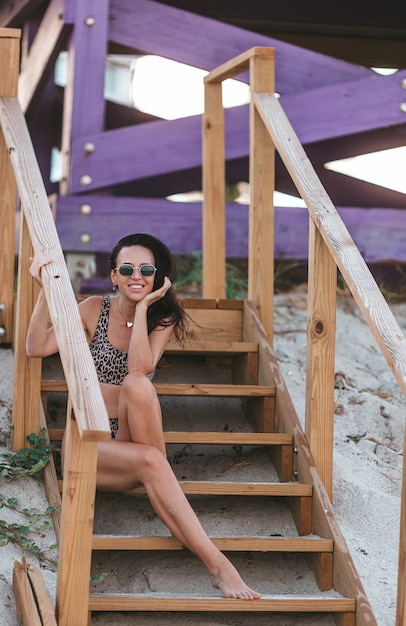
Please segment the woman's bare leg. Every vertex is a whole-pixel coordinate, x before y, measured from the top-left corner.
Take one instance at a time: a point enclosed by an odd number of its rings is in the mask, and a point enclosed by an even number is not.
[[[162,415],[160,403],[152,383],[144,374],[136,372],[128,374],[125,378],[120,392],[118,408],[119,427],[117,435],[117,441],[131,441],[148,445],[154,446],[166,456],[166,452],[162,426]]]
[[[208,570],[214,587],[219,588],[224,597],[252,600],[259,598],[260,594],[249,588],[243,581],[235,568],[223,553],[219,551],[206,534],[183,492],[165,456],[154,447],[130,442],[113,441],[99,444],[97,483],[99,489],[113,491],[129,491],[139,483],[143,484],[155,512],[179,541],[200,558]]]

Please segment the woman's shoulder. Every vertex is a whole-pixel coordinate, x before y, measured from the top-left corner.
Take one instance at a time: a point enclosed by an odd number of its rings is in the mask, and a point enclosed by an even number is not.
[[[80,302],[79,307],[82,309],[92,310],[101,308],[105,296],[101,295],[92,295],[85,298]]]
[[[105,296],[101,295],[93,295],[86,298],[79,304],[79,308],[80,314],[84,328],[89,333],[89,337],[93,337],[102,308]]]
[[[79,305],[79,307],[82,319],[86,318],[87,319],[91,318],[92,319],[96,318],[97,319],[100,314],[105,298],[108,299],[108,296],[98,295],[92,295],[84,299]]]

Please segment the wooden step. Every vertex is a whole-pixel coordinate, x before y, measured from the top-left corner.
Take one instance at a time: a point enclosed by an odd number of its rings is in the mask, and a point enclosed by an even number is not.
[[[154,385],[158,395],[195,396],[232,397],[273,397],[275,394],[275,387],[267,385],[248,385],[220,384],[208,384],[168,383],[156,383]]]
[[[180,431],[164,431],[165,443],[202,444],[239,445],[292,445],[293,438],[292,435],[280,433],[262,433],[240,432],[208,432],[202,431],[198,432]]]
[[[254,342],[237,342],[215,341],[192,341],[186,341],[184,345],[181,346],[176,343],[169,343],[165,350],[165,354],[205,355],[219,355],[224,354],[233,355],[253,353],[258,353],[258,344]]]
[[[325,553],[333,553],[333,541],[329,539],[324,539],[317,537],[263,537],[239,536],[237,537],[211,537],[212,542],[222,551],[278,552]],[[185,546],[178,540],[171,536],[138,536],[93,534],[92,550],[182,550]]]
[[[223,432],[210,432],[201,431],[197,432],[181,431],[164,431],[165,444],[196,444],[229,445],[289,446],[293,444],[293,439],[292,435],[280,433]],[[49,437],[51,441],[61,441],[64,433],[64,429],[49,429]]]
[[[208,495],[255,496],[311,498],[312,494],[312,485],[292,482],[282,483],[227,482],[199,481],[179,481],[180,486],[186,495]],[[141,485],[127,493],[142,494],[146,493],[145,486]],[[62,480],[57,481],[61,492],[62,492]]]
[[[292,482],[290,483],[268,483],[262,482],[258,483],[250,482],[229,482],[197,481],[178,481],[184,493],[190,495],[230,495],[253,496],[301,497],[312,497],[312,485]],[[132,490],[131,493],[146,493],[144,486],[140,486]]]
[[[275,394],[275,387],[267,385],[248,385],[220,384],[210,384],[168,383],[153,383],[158,395],[183,396],[183,395],[200,396],[231,397],[273,397]],[[65,380],[43,379],[41,382],[41,391],[46,393],[53,392],[62,392],[67,391],[67,385]]]
[[[279,596],[263,595],[260,600],[250,601],[207,596],[187,596],[167,594],[129,594],[91,593],[89,600],[89,610],[94,611],[207,611],[270,612],[280,612],[291,613],[296,612],[311,613],[315,612],[330,613],[336,612],[343,613],[355,613],[355,599],[340,597],[332,597],[288,595]]]

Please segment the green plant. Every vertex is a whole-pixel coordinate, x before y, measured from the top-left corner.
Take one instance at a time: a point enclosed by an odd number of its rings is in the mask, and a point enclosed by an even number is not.
[[[202,286],[202,255],[201,250],[190,254],[185,257],[179,257],[176,259],[177,269],[177,277],[176,284],[178,291],[183,292],[200,294]],[[247,292],[247,277],[234,263],[226,262],[226,297],[232,299],[236,298],[241,299],[246,298]]]
[[[27,523],[11,522],[0,519],[0,547],[10,542],[18,545],[23,549],[30,553],[54,563],[56,562],[47,556],[43,550],[39,547],[33,535],[38,536],[42,535],[52,524],[51,520],[45,519],[55,512],[55,507],[47,507],[46,511],[42,513],[35,509],[20,507],[17,499],[13,497],[7,498],[0,493],[0,509],[6,507],[25,517]],[[49,460],[49,454],[53,448],[45,436],[46,430],[42,429],[37,435],[33,433],[27,436],[27,440],[30,445],[15,452],[8,452],[1,455],[5,459],[0,461],[0,478],[10,480],[22,477],[29,477],[38,478],[41,474],[43,469]],[[51,545],[47,551],[53,550],[56,546]]]
[[[0,494],[0,509],[6,507],[13,510],[26,517],[27,521],[25,524],[16,522],[9,523],[0,519],[0,547],[5,545],[10,542],[18,545],[29,553],[50,561],[55,564],[55,560],[49,558],[32,537],[32,533],[39,535],[51,527],[52,521],[46,518],[53,514],[57,510],[53,507],[48,507],[44,513],[32,508],[21,508],[16,498],[6,498]],[[52,545],[47,549],[50,551],[56,548],[56,545]]]
[[[26,438],[30,446],[21,449],[16,452],[3,453],[2,456],[5,460],[0,462],[0,478],[15,478],[21,476],[31,476],[38,478],[49,459],[49,453],[53,450],[54,446],[50,444],[45,436],[45,429],[42,429],[37,435],[32,433]]]

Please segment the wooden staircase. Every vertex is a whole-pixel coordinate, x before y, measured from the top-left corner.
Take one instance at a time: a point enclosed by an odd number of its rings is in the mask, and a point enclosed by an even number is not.
[[[376,626],[376,622],[331,506],[334,399],[335,299],[338,267],[406,396],[406,353],[404,337],[339,216],[317,178],[274,93],[273,50],[254,47],[206,76],[206,108],[204,123],[203,299],[184,301],[192,322],[185,348],[169,346],[155,382],[163,407],[168,455],[182,485],[213,541],[230,555],[248,584],[262,592],[260,601],[225,600],[209,584],[207,573],[155,519],[141,487],[130,494],[94,494],[98,442],[110,440],[108,419],[63,254],[17,95],[19,32],[0,34],[5,79],[0,80],[1,175],[4,189],[5,241],[13,242],[16,186],[22,209],[16,318],[13,418],[15,448],[23,447],[26,435],[45,425],[52,440],[61,441],[66,421],[66,458],[61,509],[55,515],[55,527],[60,540],[56,616],[42,616],[43,585],[36,580],[28,606],[25,567],[16,574],[15,592],[23,623],[65,626],[86,626],[90,618],[94,624],[226,624],[263,626],[299,623],[303,625]],[[275,145],[309,209],[309,241],[305,435],[272,350],[273,322],[273,170]],[[251,78],[251,199],[248,240],[249,273],[247,301],[225,300],[224,118],[221,101],[221,82],[249,69]],[[65,380],[41,380],[41,362],[25,357],[25,334],[37,292],[27,268],[31,251],[52,254],[54,264],[43,268],[42,279],[50,316],[57,335]],[[403,626],[406,613],[405,556],[406,498],[402,498],[397,626]],[[13,318],[14,250],[4,256],[7,312]],[[61,502],[57,472],[52,458],[43,479],[52,506]],[[66,419],[54,424],[50,393],[68,391]],[[102,580],[89,589],[89,574],[109,574],[108,582]],[[111,593],[111,580],[116,582],[116,592]]]
[[[107,578],[91,586],[88,608],[97,624],[192,623],[210,623],[208,615],[217,624],[232,624],[236,614],[244,612],[244,624],[280,623],[281,614],[289,614],[290,624],[299,623],[352,625],[375,622],[334,517],[329,501],[319,478],[308,447],[258,316],[252,306],[241,301],[184,300],[191,321],[187,341],[183,349],[170,344],[158,369],[155,385],[161,400],[168,457],[182,486],[215,544],[229,555],[249,584],[263,593],[261,600],[252,602],[224,599],[211,586],[204,568],[156,518],[141,486],[129,494],[97,494],[92,545],[92,575]],[[42,382],[43,401],[50,392],[68,390],[64,381],[44,378]],[[62,409],[62,424],[53,422],[49,432],[51,440],[61,440],[65,413]],[[59,485],[47,487],[53,503]],[[45,404],[49,413],[55,415],[52,403],[53,394]],[[356,612],[361,608],[363,617],[357,621]],[[122,621],[118,622],[111,612],[118,612]]]

